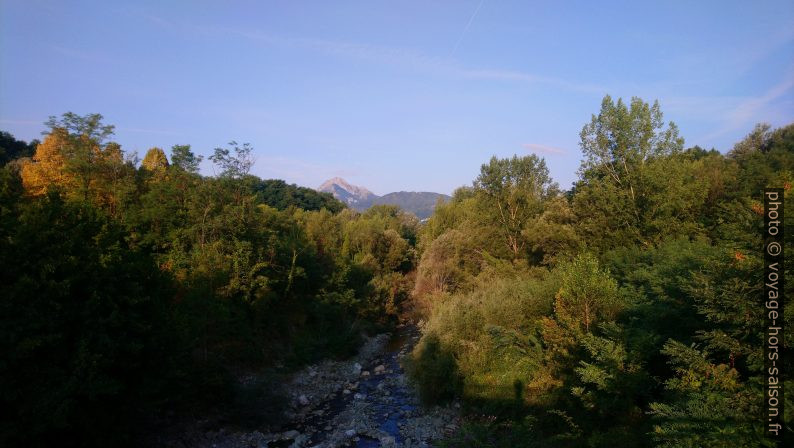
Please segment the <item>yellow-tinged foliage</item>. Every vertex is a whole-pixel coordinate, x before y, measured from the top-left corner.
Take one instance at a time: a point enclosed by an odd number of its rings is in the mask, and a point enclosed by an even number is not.
[[[65,130],[57,129],[47,136],[37,147],[32,159],[23,164],[21,174],[24,187],[28,193],[35,196],[44,194],[50,186],[58,186],[68,189],[74,186],[75,180],[73,174],[67,172],[66,165],[66,156],[70,142],[68,134]]]
[[[118,205],[117,190],[123,179],[132,175],[125,167],[121,147],[116,143],[111,143],[101,146],[94,140],[84,135],[76,136],[69,134],[67,130],[56,127],[37,147],[32,159],[23,163],[21,170],[21,176],[24,188],[32,196],[42,196],[51,188],[58,188],[68,197],[91,201],[115,214]]]
[[[164,172],[168,168],[169,164],[168,160],[163,150],[157,147],[150,148],[144,157],[141,164],[143,168],[153,172]]]

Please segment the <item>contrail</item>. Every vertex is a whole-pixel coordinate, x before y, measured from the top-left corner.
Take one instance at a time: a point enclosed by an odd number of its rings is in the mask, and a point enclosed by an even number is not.
[[[467,24],[463,30],[452,51],[449,56],[454,56],[454,55],[462,41],[465,35],[472,23],[485,0],[480,0],[480,2],[470,18]]]

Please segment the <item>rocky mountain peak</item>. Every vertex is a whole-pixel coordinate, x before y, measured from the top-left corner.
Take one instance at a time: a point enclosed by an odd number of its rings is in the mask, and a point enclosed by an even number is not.
[[[341,177],[335,177],[323,182],[317,190],[330,193],[336,198],[350,205],[353,205],[368,201],[377,196],[366,188],[359,186],[353,185],[349,183]]]
[[[338,176],[324,182],[317,190],[330,193],[337,199],[345,203],[352,208],[359,211],[363,211],[374,205],[396,205],[406,211],[414,214],[421,219],[429,217],[432,213],[439,199],[443,201],[449,200],[450,196],[429,192],[408,192],[404,191],[389,193],[383,196],[377,196],[364,187],[353,185]]]

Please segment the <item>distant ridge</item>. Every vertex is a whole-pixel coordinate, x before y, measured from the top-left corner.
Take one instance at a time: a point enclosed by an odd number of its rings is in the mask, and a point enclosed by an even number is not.
[[[451,198],[447,195],[431,192],[410,192],[406,191],[394,192],[381,196],[376,195],[364,187],[353,185],[338,176],[321,183],[318,191],[331,193],[336,198],[356,210],[364,211],[374,205],[396,205],[422,219],[428,218],[433,213],[435,206],[439,199],[446,201]]]

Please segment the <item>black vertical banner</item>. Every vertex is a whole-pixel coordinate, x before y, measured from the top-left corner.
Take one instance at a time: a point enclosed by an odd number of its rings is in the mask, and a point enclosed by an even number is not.
[[[779,442],[785,437],[784,418],[784,394],[783,379],[785,366],[783,361],[784,355],[784,320],[783,316],[784,294],[784,190],[780,188],[764,189],[764,309],[766,316],[766,323],[764,341],[765,372],[764,393],[764,418],[766,425],[766,436],[771,440]]]

